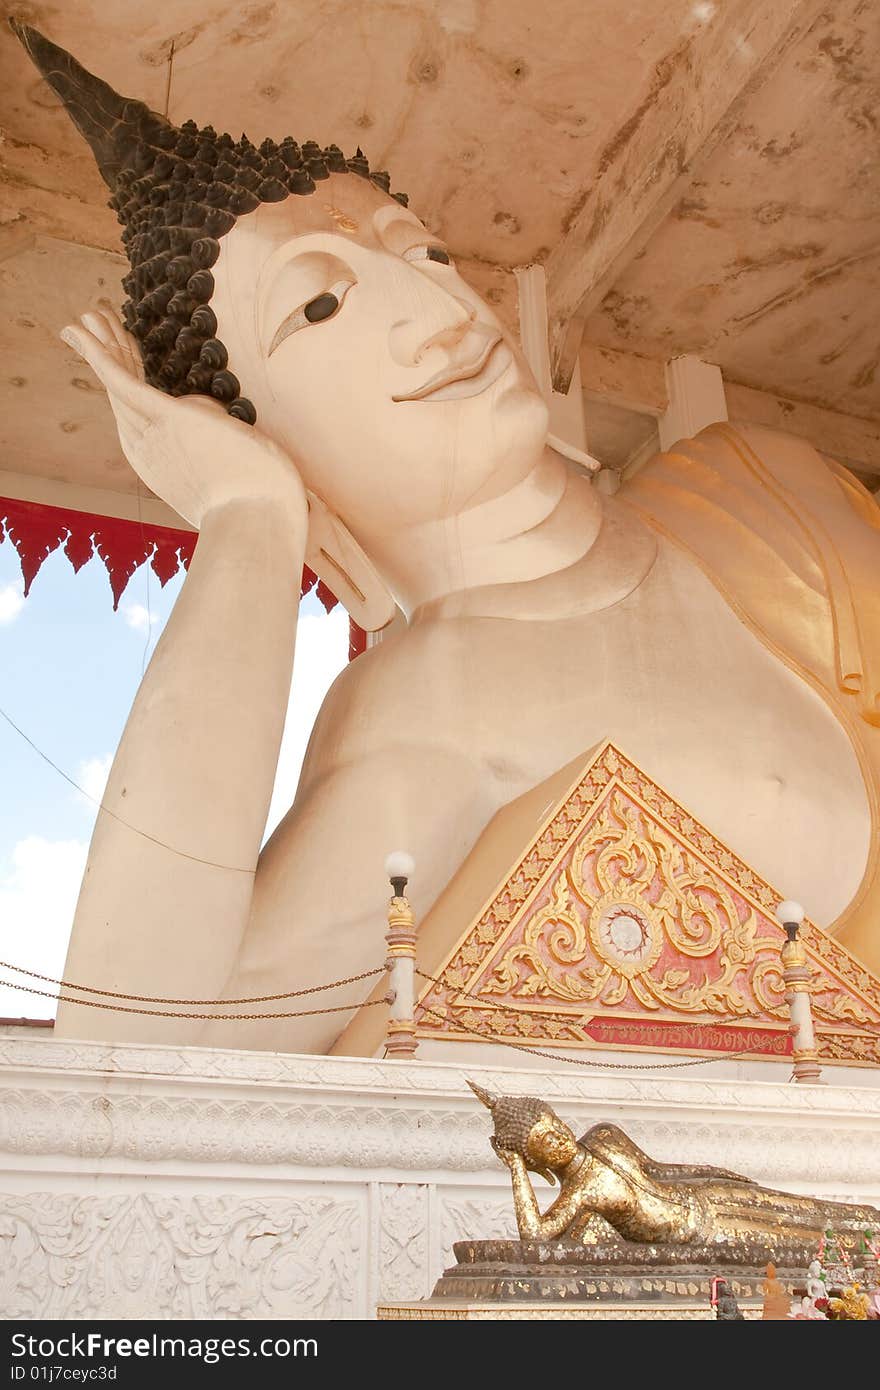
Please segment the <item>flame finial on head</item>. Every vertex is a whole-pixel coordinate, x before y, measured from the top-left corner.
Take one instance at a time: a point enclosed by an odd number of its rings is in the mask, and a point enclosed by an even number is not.
[[[500,1097],[494,1096],[476,1083],[467,1078],[467,1084],[480,1101],[492,1112]]]
[[[115,192],[119,173],[133,165],[138,144],[145,141],[158,147],[157,139],[163,131],[176,132],[176,128],[140,101],[124,98],[105,82],[85,69],[70,53],[56,45],[38,31],[11,18],[10,26],[47,82],[61,99],[70,117],[91,148],[104,181]]]

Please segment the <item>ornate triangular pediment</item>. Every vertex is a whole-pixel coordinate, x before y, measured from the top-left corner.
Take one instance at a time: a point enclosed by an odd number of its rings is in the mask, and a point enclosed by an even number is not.
[[[469,925],[421,993],[416,1016],[420,1036],[467,1041],[502,1040],[537,1046],[659,1050],[783,1057],[793,1050],[779,954],[785,937],[773,914],[782,896],[615,747],[607,743],[589,762],[572,788],[555,802],[518,861]],[[880,1065],[880,982],[840,944],[807,921],[801,931],[813,972],[812,1004],[822,1059]]]

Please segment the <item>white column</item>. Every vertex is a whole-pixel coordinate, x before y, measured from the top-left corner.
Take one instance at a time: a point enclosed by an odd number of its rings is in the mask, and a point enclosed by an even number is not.
[[[666,366],[666,375],[669,404],[665,413],[657,422],[661,449],[668,450],[679,440],[691,438],[708,425],[728,420],[728,414],[722,376],[719,368],[692,355],[686,355],[671,360]]]
[[[785,901],[776,908],[776,917],[785,930],[787,938],[780,951],[783,967],[782,977],[786,987],[785,1000],[789,1007],[793,1040],[793,1075],[796,1083],[819,1084],[822,1075],[812,1018],[810,997],[811,971],[805,947],[797,934],[805,914],[803,908],[795,902]]]
[[[391,1012],[387,1025],[386,1044],[386,1056],[393,1058],[414,1058],[418,1046],[415,1034],[414,1010],[415,1006],[415,963],[416,929],[413,911],[404,891],[414,868],[414,861],[405,852],[397,851],[388,856],[385,867],[395,891],[388,908],[387,957],[386,963],[389,974],[389,997]]]
[[[550,364],[545,270],[541,264],[514,270],[518,288],[520,339],[523,352],[550,409],[549,433],[580,450],[587,451],[587,441],[581,376],[579,362],[575,366],[568,393],[564,395],[552,390]]]

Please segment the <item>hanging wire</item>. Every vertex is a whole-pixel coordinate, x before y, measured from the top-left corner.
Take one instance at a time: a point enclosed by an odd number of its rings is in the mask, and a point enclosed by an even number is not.
[[[0,707],[0,716],[33,750],[46,763],[72,787],[106,814],[129,830],[150,842],[186,860],[210,867],[238,873],[253,875],[256,868],[246,868],[224,864],[187,853],[148,833],[131,824],[107,806],[103,801],[94,797],[83,788],[38,747],[36,743],[26,734],[4,710]]]
[[[170,45],[166,86],[164,109],[163,115],[168,119],[172,79],[174,54],[175,54],[175,40],[172,38]]]
[[[546,1059],[558,1064],[570,1064],[604,1069],[649,1071],[672,1069],[723,1061],[755,1055],[752,1049],[705,1058],[689,1058],[684,1061],[661,1064],[619,1064],[559,1055],[520,1043],[512,1042],[497,1035],[470,1028],[457,1019],[455,1026],[474,1037]],[[444,1019],[428,1006],[422,1006],[424,1012],[432,1015],[438,1023],[445,1023]]]
[[[147,654],[151,643],[153,622],[151,607],[150,582],[151,554],[147,554],[144,564],[147,623],[146,637],[142,654],[141,667],[141,679],[143,679],[146,670]],[[137,506],[138,520],[142,543],[146,553],[148,546],[142,513],[141,479],[137,475]],[[170,84],[170,70],[169,72],[169,86]]]

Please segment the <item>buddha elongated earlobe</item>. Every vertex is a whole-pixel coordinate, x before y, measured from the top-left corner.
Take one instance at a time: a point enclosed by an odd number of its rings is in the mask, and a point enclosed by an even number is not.
[[[338,146],[321,147],[317,142],[265,139],[257,149],[244,133],[239,140],[188,119],[179,128],[141,102],[125,98],[34,29],[10,19],[11,27],[90,145],[102,176],[111,190],[110,206],[116,211],[132,270],[123,282],[128,297],[122,307],[123,321],[141,347],[147,381],[174,396],[199,392],[223,401],[232,416],[253,425],[257,416],[253,404],[239,395],[239,382],[227,368],[227,351],[216,338],[217,319],[206,307],[215,289],[211,269],[220,254],[220,241],[241,217],[261,205],[310,194],[332,173],[354,172],[390,194],[390,177],[384,172],[371,173],[368,160],[360,149],[347,161]],[[406,195],[390,195],[406,206]]]

